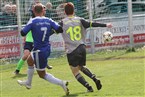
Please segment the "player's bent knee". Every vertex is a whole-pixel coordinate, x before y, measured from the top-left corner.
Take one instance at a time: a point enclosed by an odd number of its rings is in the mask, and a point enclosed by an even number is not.
[[[43,79],[44,79],[44,76],[40,75],[38,76]]]
[[[46,75],[45,72],[46,71],[37,71],[38,74],[40,78],[44,79],[45,75]]]

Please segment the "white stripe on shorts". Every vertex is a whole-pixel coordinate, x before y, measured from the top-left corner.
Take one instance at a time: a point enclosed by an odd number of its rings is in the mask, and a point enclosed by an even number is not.
[[[36,56],[36,60],[35,58],[36,61],[36,65],[37,69],[40,69],[39,64],[39,54],[38,53],[40,52],[35,52]]]

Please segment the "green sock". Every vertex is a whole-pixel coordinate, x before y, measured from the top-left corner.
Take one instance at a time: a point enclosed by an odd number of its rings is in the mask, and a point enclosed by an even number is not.
[[[18,63],[16,69],[16,70],[20,70],[24,64],[25,61],[21,58]]]

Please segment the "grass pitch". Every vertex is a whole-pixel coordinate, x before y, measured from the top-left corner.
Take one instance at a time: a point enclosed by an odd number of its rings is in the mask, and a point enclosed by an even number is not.
[[[68,65],[66,57],[64,57],[53,59],[49,59],[49,64],[53,66],[53,70],[47,70],[47,73],[48,72],[54,75],[54,76],[64,80],[68,80],[69,82],[70,95],[67,97],[144,97],[145,91],[144,92],[145,82],[145,75],[144,68],[145,70],[144,63],[145,57],[144,52],[145,50],[141,49],[140,49],[135,52],[126,53],[126,50],[108,51],[102,52],[98,52],[94,54],[88,54],[87,57],[87,66],[91,71],[97,75],[97,76],[102,82],[103,88],[99,91],[97,90],[95,85],[93,81],[83,74],[81,73],[94,89],[94,93],[86,93],[86,88],[85,88],[79,83],[76,80],[72,74]],[[35,71],[32,84],[32,89],[28,90],[24,87],[18,85],[17,82],[18,79],[22,79],[20,80],[26,79],[27,75],[26,73],[27,71],[27,65],[25,64],[21,71],[21,75],[15,76],[13,73],[15,69],[16,65],[17,64],[9,64],[7,65],[0,65],[0,97],[66,97],[64,92],[62,88],[56,85],[54,85],[42,79],[40,79]]]

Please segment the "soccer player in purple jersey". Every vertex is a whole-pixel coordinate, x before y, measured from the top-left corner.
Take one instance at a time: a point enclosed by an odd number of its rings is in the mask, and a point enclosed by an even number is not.
[[[32,31],[32,35],[34,40],[34,48],[33,52],[30,57],[29,57],[27,61],[28,65],[28,75],[27,80],[23,81],[19,80],[18,81],[19,84],[24,86],[28,89],[32,88],[31,87],[32,78],[34,73],[34,67],[33,65],[34,63],[38,74],[40,78],[45,79],[45,80],[54,84],[59,85],[63,88],[67,96],[69,93],[69,89],[67,88],[68,82],[66,81],[61,80],[55,77],[51,74],[50,74],[45,71],[45,67],[47,66],[47,60],[50,54],[50,49],[49,38],[52,33],[51,32],[52,28],[53,29],[58,33],[63,32],[62,27],[55,22],[53,20],[46,17],[44,17],[45,10],[42,4],[41,3],[34,5],[33,11],[36,17],[31,19],[27,24],[21,31],[21,35],[24,36],[26,36],[29,31]]]

